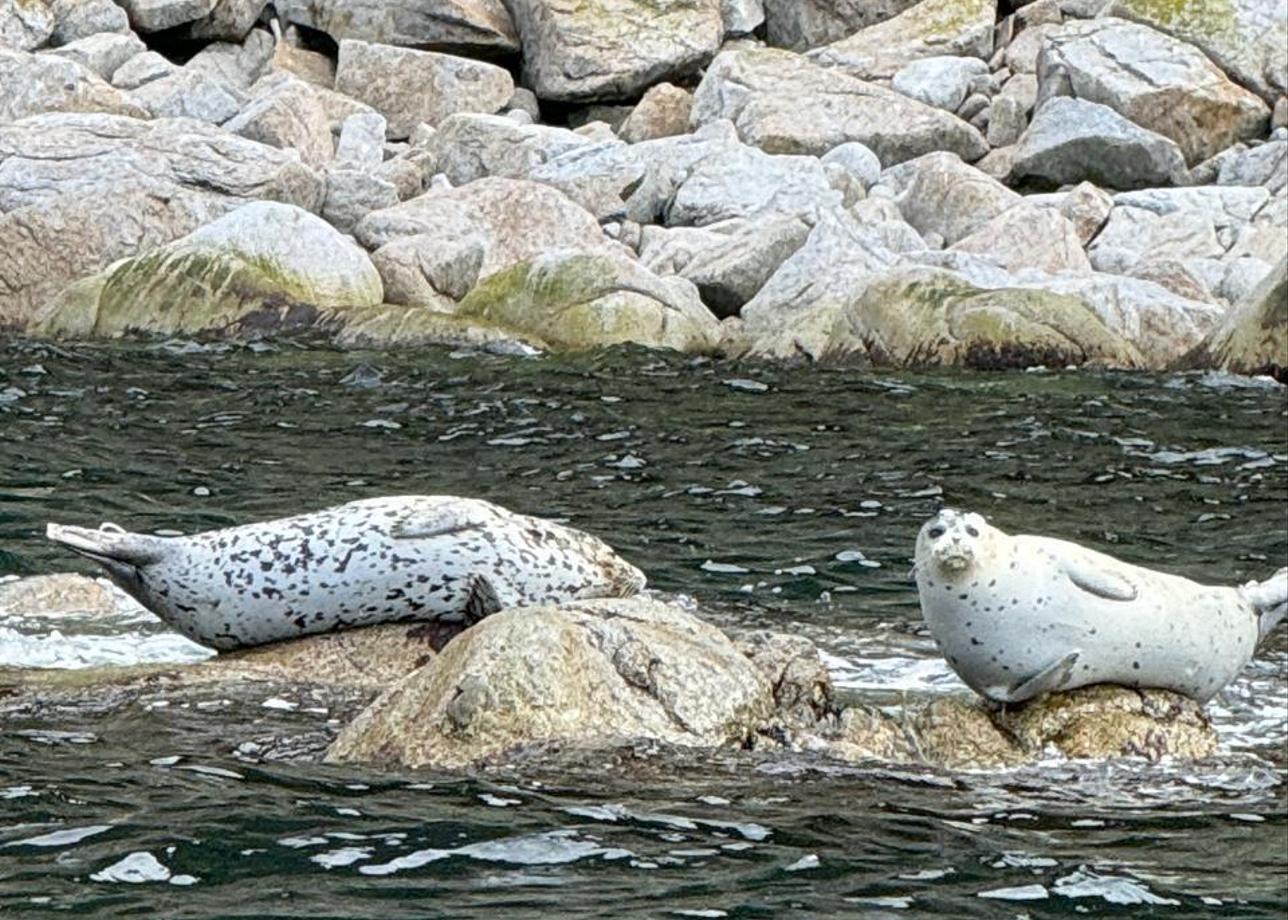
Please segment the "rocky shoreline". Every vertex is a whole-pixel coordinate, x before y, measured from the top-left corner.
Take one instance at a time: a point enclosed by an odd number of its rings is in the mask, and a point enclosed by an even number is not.
[[[859,6],[820,0],[601,0],[569,6],[542,0],[280,0],[0,0],[0,328],[38,337],[318,335],[343,347],[462,345],[508,349],[581,349],[626,342],[738,357],[979,366],[1082,365],[1155,369],[1216,366],[1282,375],[1288,352],[1288,24],[1283,9],[1253,0],[1033,0],[899,0]]]

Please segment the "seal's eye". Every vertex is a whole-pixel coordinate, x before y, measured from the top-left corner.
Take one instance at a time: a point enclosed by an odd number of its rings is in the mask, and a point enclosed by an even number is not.
[[[974,537],[979,537],[979,532],[976,527],[972,525],[968,525],[966,529],[969,536]]]
[[[932,539],[937,539],[945,534],[945,528],[938,525],[931,528],[928,532],[928,536]]]

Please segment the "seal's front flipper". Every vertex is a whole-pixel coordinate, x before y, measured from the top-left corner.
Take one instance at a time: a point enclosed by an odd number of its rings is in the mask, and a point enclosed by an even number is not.
[[[1057,557],[1061,568],[1073,584],[1082,590],[1104,599],[1124,602],[1136,600],[1138,594],[1136,586],[1124,576],[1097,565],[1094,560],[1086,560],[1068,556]]]
[[[1258,618],[1259,638],[1265,638],[1276,625],[1288,616],[1288,566],[1279,570],[1269,578],[1261,582],[1251,581],[1240,587],[1238,591],[1252,606]]]
[[[463,621],[467,626],[475,624],[493,613],[501,610],[503,606],[490,580],[484,576],[475,574],[471,578],[470,588],[466,598],[463,614]]]
[[[985,695],[991,699],[1006,703],[1018,703],[1063,688],[1070,680],[1074,667],[1080,656],[1080,650],[1075,650],[1042,669],[1035,674],[1008,687],[998,686],[988,688]]]
[[[418,510],[409,512],[391,527],[390,534],[394,539],[425,539],[458,534],[484,526],[484,520],[469,514],[466,509],[451,506],[431,511]]]

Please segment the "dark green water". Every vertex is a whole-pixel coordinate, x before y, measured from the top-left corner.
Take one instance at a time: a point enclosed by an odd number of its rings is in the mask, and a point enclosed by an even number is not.
[[[648,573],[654,587],[697,595],[719,625],[803,632],[820,644],[840,686],[883,700],[962,690],[925,640],[907,571],[918,524],[944,503],[984,512],[1000,528],[1069,538],[1152,566],[1224,583],[1263,575],[1288,561],[1288,390],[1229,379],[1076,373],[867,375],[856,371],[728,365],[634,351],[550,360],[430,352],[404,355],[131,347],[65,349],[0,345],[0,574],[69,570],[77,564],[39,538],[45,520],[189,531],[261,519],[363,497],[404,492],[473,494],[603,535]],[[1287,640],[1281,627],[1242,678],[1211,705],[1227,751],[1210,764],[1047,764],[997,775],[840,767],[804,756],[754,761],[727,755],[569,765],[479,776],[378,774],[274,759],[281,752],[319,749],[334,727],[306,709],[248,708],[244,734],[230,739],[199,711],[140,705],[107,714],[54,712],[0,724],[0,912],[6,916],[255,917],[727,916],[731,917],[1115,915],[1283,917],[1288,903]],[[41,664],[67,646],[24,623],[0,623],[0,662]],[[89,639],[136,649],[160,634],[153,626],[101,630]],[[114,881],[108,867],[130,857],[145,882]]]

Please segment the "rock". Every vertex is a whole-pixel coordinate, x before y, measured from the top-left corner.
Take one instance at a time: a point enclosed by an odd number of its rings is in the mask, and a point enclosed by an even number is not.
[[[820,158],[824,164],[835,164],[844,168],[856,179],[865,190],[872,188],[880,179],[881,163],[878,157],[866,146],[858,142],[848,142],[835,146]]]
[[[333,159],[334,144],[327,115],[312,86],[300,79],[285,74],[269,76],[255,85],[251,101],[224,125],[228,131],[277,148],[297,150],[304,164],[318,170],[324,169]]]
[[[1009,208],[954,244],[953,249],[988,256],[1010,272],[1032,269],[1051,274],[1063,272],[1087,273],[1092,269],[1073,222],[1055,210],[1021,203]]]
[[[1224,185],[1263,186],[1273,194],[1277,193],[1288,187],[1288,141],[1271,141],[1238,154],[1221,164],[1216,183]]]
[[[1018,34],[1006,48],[1004,57],[1005,65],[1012,73],[1018,75],[1032,76],[1037,81],[1038,60],[1044,46],[1048,43],[1050,35],[1058,30],[1058,24],[1043,24],[1032,28],[1028,28]]]
[[[39,616],[50,619],[76,615],[110,615],[118,612],[117,594],[106,580],[98,580],[72,573],[59,573],[24,577],[0,583],[0,616]]]
[[[1155,284],[1186,300],[1212,303],[1217,300],[1217,295],[1213,292],[1202,274],[1195,271],[1183,261],[1171,258],[1148,258],[1133,265],[1127,273],[1132,277]]]
[[[1114,0],[1105,5],[1103,15],[1138,21],[1196,46],[1236,80],[1268,101],[1288,89],[1288,49],[1282,39],[1288,24],[1288,12],[1282,4],[1266,3],[1261,0],[1178,0],[1174,3],[1159,4],[1150,0]]]
[[[1136,125],[1106,106],[1069,97],[1054,97],[1039,107],[1013,153],[1011,175],[1013,181],[1052,185],[1074,184],[1085,180],[1115,189],[1131,189],[1170,184],[1182,184],[1186,177],[1185,161],[1180,149],[1170,140]]]
[[[915,4],[918,0],[763,0],[768,41],[771,45],[796,51],[805,51],[849,36],[862,29],[893,17]]]
[[[1271,112],[1257,96],[1229,81],[1198,49],[1146,26],[1112,18],[1064,24],[1049,34],[1038,61],[1039,94],[1043,99],[1059,93],[1106,105],[1142,127],[1175,141],[1189,164],[1196,164],[1239,141],[1265,133]]]
[[[131,91],[130,98],[154,118],[191,118],[212,124],[221,124],[236,115],[241,107],[242,99],[223,84],[199,72],[179,68],[170,74],[148,82]]]
[[[773,49],[722,53],[708,69],[694,96],[693,124],[702,126],[719,119],[732,119],[742,140],[772,153],[821,155],[844,142],[859,141],[871,149],[886,166],[936,150],[949,150],[970,161],[984,155],[988,146],[979,132],[947,112],[924,105],[893,91],[820,67],[801,56]]]
[[[433,662],[390,687],[340,733],[326,755],[332,763],[370,762],[407,767],[456,768],[499,760],[532,745],[560,742],[587,748],[603,747],[629,739],[645,739],[688,747],[718,747],[743,744],[770,715],[774,706],[770,687],[758,670],[722,633],[678,607],[647,598],[629,598],[506,610],[492,615],[453,640]]]
[[[136,55],[118,67],[112,77],[112,84],[121,90],[133,90],[148,82],[168,76],[178,71],[178,67],[156,52],[146,51]]]
[[[1014,737],[1024,751],[1035,752],[1052,745],[1069,758],[1145,757],[1153,762],[1167,757],[1198,759],[1211,756],[1217,751],[1217,736],[1199,703],[1170,691],[1097,685],[1063,693],[1051,694],[1023,707],[1001,711],[995,718],[1000,727]]]
[[[342,168],[372,171],[382,164],[386,130],[386,122],[383,116],[373,112],[368,114],[356,114],[344,119],[334,154],[335,166]]]
[[[928,105],[956,113],[969,94],[972,83],[977,77],[988,74],[988,65],[977,57],[933,56],[914,60],[900,68],[894,76],[891,85],[894,90]]]
[[[261,145],[196,122],[167,120],[150,121],[102,114],[50,114],[0,126],[0,251],[5,252],[5,288],[0,291],[0,325],[23,324],[55,293],[74,280],[94,273],[113,261],[165,244],[254,199],[273,199],[314,209],[321,205],[321,178],[301,164],[296,154]]]
[[[105,80],[112,81],[115,73],[123,64],[146,50],[141,40],[131,32],[121,33],[108,32],[86,37],[66,44],[48,53],[76,61]]]
[[[50,54],[32,54],[0,47],[0,96],[0,123],[11,122],[41,113],[60,112],[98,112],[143,117],[148,114],[127,96],[79,63]]]
[[[1050,292],[1077,298],[1088,307],[1110,331],[1132,343],[1141,356],[1140,366],[1155,369],[1165,368],[1198,343],[1226,311],[1222,306],[1186,299],[1148,281],[1120,275],[1094,272],[1089,274],[1026,282]]]
[[[817,158],[802,156],[772,156],[754,147],[736,145],[708,156],[696,163],[680,183],[665,213],[665,222],[669,225],[701,226],[733,218],[752,217],[764,214],[780,214],[804,218],[812,223],[820,211],[841,206],[844,202],[841,194],[833,189],[824,168]]]
[[[1059,194],[1055,202],[1055,206],[1059,212],[1072,221],[1079,238],[1085,248],[1102,229],[1113,207],[1113,200],[1110,195],[1089,182],[1082,182],[1067,192]],[[1042,203],[1034,200],[1035,196],[1031,196],[1028,200],[1036,204]]]
[[[590,0],[574,4],[553,3],[548,0],[513,0],[511,8],[524,50],[524,82],[543,100],[570,102],[631,98],[656,82],[683,77],[697,70],[715,55],[723,34],[722,0],[687,0],[681,4],[660,0]]]
[[[372,107],[387,118],[390,138],[406,138],[419,122],[435,126],[450,115],[461,112],[493,113],[500,110],[511,98],[514,88],[509,73],[497,66],[454,56],[347,39],[341,41],[336,76],[336,90]]]
[[[1276,130],[1288,127],[1288,96],[1280,95],[1275,103],[1272,115],[1272,130]]]
[[[130,27],[126,11],[111,0],[53,0],[47,4],[54,12],[57,22],[49,41],[51,45],[58,46],[102,32],[129,32]],[[20,4],[26,0],[17,0]]]
[[[282,72],[292,74],[305,81],[327,90],[333,90],[335,85],[335,63],[332,58],[324,54],[295,46],[278,35],[275,30],[275,45],[269,67],[271,72]]]
[[[1288,257],[1282,257],[1275,268],[1258,286],[1232,307],[1192,350],[1176,363],[1179,368],[1220,368],[1246,374],[1270,374],[1283,382],[1288,380]]]
[[[911,180],[898,200],[899,208],[905,220],[923,236],[931,232],[939,234],[947,245],[953,244],[974,232],[1021,200],[1019,195],[949,153],[932,153],[906,163],[900,168],[910,170]]]
[[[420,155],[415,152],[386,160],[372,170],[373,175],[393,185],[396,189],[399,201],[406,201],[419,195],[424,191],[428,177],[423,166],[419,161]]]
[[[598,252],[616,248],[604,236],[593,216],[553,189],[535,183],[492,177],[444,191],[431,191],[399,205],[369,215],[356,229],[357,238],[375,252],[372,259],[384,279],[387,299],[393,303],[418,304],[448,312],[481,280],[547,252]]]
[[[666,82],[650,87],[616,132],[622,139],[629,143],[684,134],[688,132],[693,99],[690,93]]]
[[[743,306],[753,298],[778,267],[800,248],[809,234],[810,225],[798,217],[772,215],[752,220],[731,220],[699,228],[681,227],[674,228],[644,227],[639,249],[641,262],[658,275],[680,275],[695,284],[703,302],[718,317],[737,315]]]
[[[323,311],[352,306],[370,306],[382,303],[383,293],[379,275],[363,250],[318,218],[297,207],[273,202],[256,202],[244,206],[182,238],[152,251],[116,262],[98,277],[96,296],[90,282],[81,281],[72,294],[59,299],[47,327],[52,333],[111,337],[126,334],[256,336],[260,326],[309,328]]]
[[[160,32],[193,22],[209,15],[215,6],[217,0],[116,0],[125,10],[132,26],[138,32]]]
[[[370,213],[395,206],[400,202],[398,188],[393,183],[366,170],[349,168],[331,168],[326,172],[326,195],[322,211],[323,218],[338,230],[349,233],[359,221]]]
[[[680,277],[658,277],[624,254],[554,251],[520,263],[481,281],[460,303],[457,315],[531,335],[555,348],[575,350],[629,342],[693,353],[712,350],[720,337],[718,323],[699,298],[693,285]]]
[[[725,36],[736,36],[749,35],[764,23],[765,15],[762,0],[721,0],[721,13]]]
[[[1022,101],[1012,96],[1000,95],[993,99],[990,108],[990,118],[986,136],[988,143],[995,148],[1011,146],[1018,142],[1028,124],[1027,108]]]
[[[42,0],[0,0],[0,47],[7,46],[14,50],[25,52],[32,51],[46,43],[54,32],[56,18],[53,10]]]
[[[237,96],[246,91],[267,72],[274,55],[275,43],[271,35],[263,29],[253,29],[242,43],[213,42],[205,46],[184,65],[184,70],[198,74],[220,85],[232,95]]]
[[[524,87],[516,87],[506,107],[507,114],[520,111],[528,115],[533,123],[538,123],[541,119],[540,103],[536,96],[531,90]]]
[[[458,114],[446,118],[437,131],[423,146],[427,155],[452,184],[461,185],[485,176],[527,178],[542,164],[555,159],[565,152],[593,146],[586,138],[566,129],[542,125],[521,125],[501,116]]]
[[[505,4],[499,0],[354,0],[275,0],[281,17],[290,22],[326,33],[335,40],[354,39],[390,45],[491,54],[519,52],[518,36]]]
[[[188,35],[195,39],[209,40],[213,39],[237,42],[244,40],[253,27],[259,20],[267,5],[267,0],[216,0],[214,7],[205,17],[194,21],[187,28]]]
[[[891,18],[877,23],[814,51],[809,55],[816,61],[860,79],[891,78],[909,62],[927,57],[947,55],[974,57],[986,62],[993,54],[993,30],[996,17],[996,0],[922,0]]]
[[[907,717],[909,734],[916,739],[917,748],[927,763],[944,769],[963,770],[989,770],[1017,766],[1027,759],[1023,751],[997,727],[989,711],[976,700],[963,700],[956,698],[941,698],[913,710]]]

